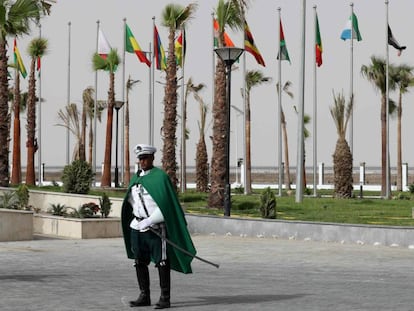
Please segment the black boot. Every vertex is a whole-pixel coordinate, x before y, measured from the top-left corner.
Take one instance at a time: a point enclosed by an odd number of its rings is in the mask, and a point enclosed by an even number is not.
[[[159,278],[160,285],[161,291],[161,295],[159,300],[156,304],[155,309],[159,309],[170,308],[170,273],[171,275],[170,265],[168,261],[167,262],[163,262],[158,266]]]
[[[135,263],[137,278],[140,290],[140,294],[136,301],[129,301],[131,307],[149,306],[151,305],[150,294],[150,286],[149,271],[147,265],[142,263]]]

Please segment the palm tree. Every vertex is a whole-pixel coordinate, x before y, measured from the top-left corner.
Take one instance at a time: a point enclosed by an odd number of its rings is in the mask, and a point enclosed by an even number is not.
[[[164,99],[164,117],[162,130],[164,143],[163,148],[162,162],[163,168],[170,178],[174,186],[177,187],[178,180],[176,174],[177,170],[176,153],[176,149],[177,109],[177,68],[175,52],[175,37],[176,31],[184,27],[187,21],[191,20],[196,8],[196,4],[190,4],[186,7],[175,4],[167,4],[162,13],[162,25],[168,28],[169,32],[168,41],[168,52],[166,74],[166,83]]]
[[[20,90],[20,73],[17,69],[15,72],[15,80],[13,92],[13,104],[12,108],[13,112],[13,144],[12,161],[11,184],[15,185],[20,184],[22,180],[21,163],[21,128],[20,115],[26,108],[27,92],[22,94]]]
[[[83,91],[82,96],[83,102],[86,106],[87,112],[87,117],[89,120],[88,146],[88,163],[92,163],[93,154],[94,132],[94,128],[93,126],[95,114],[94,115],[95,105],[94,94],[95,90],[91,85]],[[96,117],[98,122],[101,122],[102,112],[106,106],[106,101],[102,101],[98,100],[97,103],[97,112]]]
[[[202,83],[201,83],[197,85],[194,84],[191,77],[187,80],[186,89],[184,95],[184,101],[183,114],[181,117],[181,119],[183,123],[183,128],[186,129],[185,134],[185,138],[182,142],[181,155],[181,161],[182,177],[181,182],[182,188],[185,192],[186,188],[186,146],[185,142],[188,137],[187,133],[189,133],[189,130],[188,132],[186,127],[187,115],[187,105],[188,97],[190,93],[193,93],[195,98],[196,98],[196,94],[206,86]]]
[[[208,207],[213,208],[224,208],[226,173],[226,157],[227,129],[228,127],[226,115],[226,75],[224,62],[218,59],[215,72],[215,93],[213,107],[212,111],[213,115],[213,128],[212,147],[211,170],[210,174],[211,178],[211,186],[208,201]],[[224,47],[224,37],[225,27],[228,26],[232,29],[243,29],[243,20],[244,5],[235,0],[229,0],[225,2],[224,0],[219,0],[215,12],[219,26],[218,33],[218,47]]]
[[[80,114],[77,106],[75,103],[71,103],[66,106],[64,110],[60,109],[58,112],[58,118],[64,123],[57,124],[58,126],[62,126],[66,128],[74,135],[76,139],[76,143],[72,155],[72,161],[79,160],[82,152],[81,147],[82,149],[82,131],[81,127]]]
[[[37,60],[46,54],[48,43],[47,39],[43,38],[34,38],[29,44],[28,49],[28,53],[31,58],[28,86],[27,116],[27,140],[26,144],[27,150],[27,158],[26,181],[26,185],[35,185],[35,164],[34,166],[35,153],[37,150],[37,145],[35,136],[36,132],[36,81],[35,74],[36,68],[35,68]],[[40,99],[39,102],[40,105]]]
[[[291,190],[290,168],[289,157],[288,143],[287,128],[287,124],[284,112],[283,107],[281,107],[281,121],[280,119],[281,124],[283,139],[284,148],[285,168],[284,166],[285,172],[285,182],[286,189]],[[292,92],[289,90],[292,84],[292,82],[290,81],[286,81],[282,89],[282,91],[286,93],[289,97],[293,99],[294,96]],[[279,85],[277,82],[276,87],[278,93],[279,91]]]
[[[252,189],[251,188],[251,127],[251,119],[250,98],[250,94],[252,87],[258,86],[264,83],[272,81],[270,77],[265,77],[261,71],[257,70],[248,70],[245,75],[246,87],[246,105],[245,114],[246,112],[245,121],[245,126],[246,130],[245,137],[246,159],[246,174],[245,178],[246,178],[245,190],[247,194],[251,194]]]
[[[195,100],[199,103],[200,115],[200,120],[198,123],[200,137],[196,148],[196,190],[200,192],[208,192],[208,158],[207,149],[205,141],[205,130],[206,124],[207,106],[204,102],[198,93],[206,86],[201,83],[197,85],[194,85],[190,77],[187,83],[186,98],[187,100],[187,95],[191,92]]]
[[[353,107],[353,96],[350,100],[347,105],[343,94],[333,94],[334,98],[334,106],[330,107],[330,112],[336,126],[338,137],[336,144],[335,151],[333,155],[334,173],[334,196],[340,198],[352,198],[353,182],[352,172],[353,164],[352,154],[348,143],[345,138],[347,126]]]
[[[125,105],[124,138],[125,139],[124,146],[124,157],[125,155],[124,163],[125,161],[124,170],[124,185],[128,185],[130,181],[130,162],[129,139],[129,125],[130,121],[129,110],[129,93],[135,84],[139,83],[141,81],[139,80],[132,80],[130,76],[129,75],[126,85],[126,100]]]
[[[382,169],[381,188],[381,194],[385,197],[387,191],[386,190],[387,180],[386,182],[387,174],[386,172],[387,166],[386,160],[387,158],[386,154],[387,150],[387,136],[386,101],[387,101],[386,94],[386,64],[385,60],[379,57],[371,56],[371,65],[361,65],[361,72],[362,76],[366,78],[381,94],[381,110],[380,114],[381,124],[381,165]],[[389,65],[389,90],[395,90],[396,86],[395,79],[391,73],[395,72],[392,65]],[[388,189],[389,194],[391,189]]]
[[[82,93],[83,109],[83,113],[86,115],[85,118],[89,119],[89,132],[88,136],[89,138],[88,157],[88,161],[91,165],[92,161],[93,143],[93,128],[92,124],[93,120],[94,102],[95,102],[94,98],[94,94],[95,90],[92,86],[88,86],[88,87],[84,89]],[[82,135],[83,139],[84,149],[86,149],[86,130],[87,125],[85,121],[85,124],[82,124]],[[85,151],[85,161],[86,159],[86,150]],[[101,113],[98,117],[100,118]],[[84,118],[84,116],[81,117]]]
[[[111,49],[106,59],[102,58],[98,53],[95,53],[92,60],[93,62],[93,68],[95,71],[100,70],[106,70],[109,74],[109,85],[107,107],[107,113],[106,136],[105,146],[104,163],[104,167],[101,182],[101,187],[111,187],[111,164],[112,142],[113,115],[113,111],[115,102],[115,92],[114,88],[115,84],[115,73],[118,66],[120,62],[120,58],[118,54],[116,49],[111,48]]]
[[[402,139],[401,135],[402,119],[402,95],[408,92],[408,88],[414,86],[414,77],[413,73],[414,67],[404,64],[398,66],[395,68],[396,72],[396,82],[399,92],[399,97],[397,111],[397,173],[397,191],[402,191]]]
[[[0,116],[7,116],[9,110],[8,95],[8,75],[7,36],[13,36],[26,34],[30,34],[30,22],[37,22],[45,12],[42,5],[46,5],[46,1],[26,0],[19,0],[15,1],[2,1],[0,5],[0,92]],[[7,126],[8,118],[0,118],[0,186],[9,186],[9,146],[8,142],[9,136],[9,127]]]

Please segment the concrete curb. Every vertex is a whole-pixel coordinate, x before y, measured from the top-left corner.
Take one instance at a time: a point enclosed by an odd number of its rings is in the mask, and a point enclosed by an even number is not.
[[[187,213],[186,217],[189,229],[192,234],[212,235],[228,235],[245,237],[276,238],[319,241],[345,243],[368,244],[374,245],[395,246],[414,248],[414,227],[376,226],[310,222],[292,221],[270,220],[265,219],[261,220],[234,218],[225,218],[217,216],[191,215]]]

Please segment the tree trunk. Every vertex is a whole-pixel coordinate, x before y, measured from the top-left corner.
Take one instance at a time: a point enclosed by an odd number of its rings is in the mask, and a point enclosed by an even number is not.
[[[397,111],[398,118],[397,121],[397,191],[402,191],[402,139],[401,127],[402,117],[402,95],[400,92],[399,97],[399,101]]]
[[[112,144],[112,140],[113,118],[113,112],[115,99],[114,88],[114,73],[110,73],[110,87],[108,93],[107,123],[106,130],[106,141],[105,145],[104,164],[104,168],[101,181],[101,187],[111,187],[111,166]]]
[[[227,133],[226,104],[226,76],[224,63],[222,61],[218,61],[216,66],[215,89],[215,98],[213,106],[213,134],[211,168],[211,187],[208,202],[208,207],[213,208],[224,208],[225,187],[226,165],[226,137]]]
[[[26,144],[27,150],[27,155],[26,178],[26,185],[35,185],[35,169],[34,160],[35,154],[37,147],[35,144],[36,118],[36,90],[35,67],[35,58],[33,57],[31,61],[31,65],[29,79],[28,99],[27,104],[27,140]]]
[[[0,186],[6,187],[9,186],[9,154],[8,145],[9,131],[7,119],[8,118],[2,117],[0,119]],[[5,40],[0,40],[0,116],[7,116],[8,112],[8,91],[7,64],[8,60]]]
[[[126,94],[125,110],[124,131],[124,140],[125,138],[124,145],[124,186],[128,186],[130,181],[130,156],[129,151],[130,153],[129,146],[129,126],[130,122],[129,109],[129,97],[128,90]]]
[[[166,82],[164,102],[163,138],[164,142],[163,147],[162,162],[163,168],[167,174],[169,176],[174,187],[177,188],[178,181],[176,173],[177,172],[176,151],[176,143],[177,113],[177,88],[176,67],[175,48],[174,41],[175,33],[174,29],[170,29],[169,34],[169,43],[166,76]]]
[[[381,169],[382,167],[381,173],[382,171],[381,178],[381,194],[384,198],[386,196],[387,178],[387,172],[386,174],[387,166],[387,155],[386,157],[387,151],[387,139],[386,135],[387,131],[386,130],[387,126],[386,113],[386,100],[385,93],[382,97],[381,110]]]
[[[281,123],[283,135],[284,148],[285,168],[285,177],[284,175],[285,183],[285,187],[287,190],[291,190],[290,166],[289,158],[288,143],[288,139],[287,132],[285,115],[282,109],[281,114]]]
[[[13,146],[12,163],[11,184],[16,185],[20,184],[22,180],[21,177],[21,137],[20,114],[20,103],[21,99],[20,94],[20,74],[18,70],[16,70],[15,75],[14,99],[13,104],[13,119],[14,117],[13,126]]]
[[[247,194],[251,194],[252,190],[251,183],[252,185],[251,172],[251,121],[250,100],[250,95],[248,92],[246,95],[246,107],[245,111],[246,115],[245,117],[246,131],[245,143],[246,143],[246,162],[245,164],[246,172],[245,181],[246,179],[245,189],[245,193]]]

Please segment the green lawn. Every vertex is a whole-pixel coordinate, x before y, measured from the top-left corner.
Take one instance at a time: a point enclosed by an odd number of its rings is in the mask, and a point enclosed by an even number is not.
[[[327,192],[326,196],[316,198],[305,196],[302,203],[296,203],[294,194],[291,196],[276,197],[277,207],[277,219],[290,220],[341,223],[381,225],[402,226],[414,226],[414,220],[412,217],[412,209],[414,206],[414,197],[412,198],[410,194],[404,193],[400,199],[396,198],[386,200],[379,198],[378,193],[376,198],[371,194],[363,194],[371,198],[333,199]],[[260,192],[250,195],[232,195],[232,206],[231,215],[239,217],[261,217],[260,210]],[[217,215],[223,215],[223,210],[206,208],[207,194],[188,193],[180,196],[183,205],[187,213],[195,213]]]
[[[401,193],[393,192],[393,198],[389,200],[385,200],[380,198],[379,192],[363,192],[364,198],[359,198],[359,192],[355,191],[355,198],[349,199],[336,199],[332,198],[332,191],[326,190],[317,193],[322,197],[304,196],[303,203],[296,203],[294,192],[289,196],[284,192],[281,198],[276,196],[277,208],[277,219],[303,221],[361,224],[379,225],[402,226],[414,226],[414,220],[412,217],[412,208],[414,208],[414,195],[407,192]],[[231,215],[235,217],[248,217],[261,218],[260,207],[260,196],[262,191],[256,189],[252,195],[232,194],[232,202]],[[223,210],[207,208],[208,193],[197,193],[192,190],[188,190],[185,194],[179,193],[180,202],[187,213],[215,215],[223,215]],[[105,191],[109,197],[123,197],[125,193],[125,189],[106,189]],[[92,189],[89,194],[98,195],[102,195],[103,190],[99,189]],[[43,190],[60,191],[59,187],[51,188]],[[278,192],[274,190],[275,196]]]

